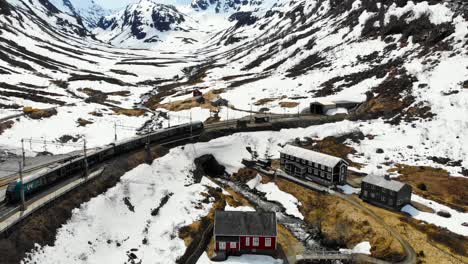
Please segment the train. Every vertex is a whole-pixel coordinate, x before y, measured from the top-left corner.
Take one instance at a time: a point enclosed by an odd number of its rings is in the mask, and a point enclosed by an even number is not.
[[[5,202],[9,204],[13,204],[21,201],[21,189],[24,188],[24,196],[26,197],[45,189],[71,176],[81,172],[85,173],[86,165],[90,168],[109,159],[134,150],[142,148],[148,143],[153,143],[157,142],[162,143],[183,139],[192,136],[197,136],[203,132],[204,128],[204,123],[196,121],[191,123],[179,125],[164,129],[134,138],[110,144],[86,156],[79,157],[54,167],[49,168],[46,172],[39,172],[35,174],[24,177],[23,182],[19,180],[10,183],[6,189]]]

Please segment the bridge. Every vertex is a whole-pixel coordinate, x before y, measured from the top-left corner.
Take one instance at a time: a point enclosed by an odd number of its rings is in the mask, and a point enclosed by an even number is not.
[[[336,251],[317,251],[315,252],[309,252],[301,255],[297,255],[296,257],[296,261],[304,261],[311,260],[309,261],[322,260],[352,260],[353,258],[353,254],[344,252]]]

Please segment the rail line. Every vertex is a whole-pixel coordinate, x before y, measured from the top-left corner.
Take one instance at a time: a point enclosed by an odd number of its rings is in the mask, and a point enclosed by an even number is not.
[[[202,131],[194,131],[194,135],[182,137],[176,134],[173,136],[166,136],[174,131],[179,131],[184,125],[172,127],[159,131],[118,142],[110,146],[99,148],[96,152],[91,154],[86,157],[79,157],[59,165],[46,172],[49,174],[57,173],[61,177],[63,177],[63,170],[68,170],[72,173],[82,173],[83,169],[82,165],[84,159],[90,159],[88,162],[93,162],[90,166],[94,168],[104,162],[100,160],[92,160],[90,158],[100,159],[102,155],[106,155],[112,148],[115,153],[115,157],[130,152],[143,149],[146,144],[155,145],[167,145],[176,144],[179,142],[195,141],[203,132],[220,131],[225,131],[229,133],[246,132],[254,130],[271,130],[272,126],[289,128],[296,127],[306,127],[312,125],[321,124],[329,122],[335,122],[343,120],[351,115],[332,116],[297,116],[293,117],[289,114],[287,115],[279,115],[271,116],[269,122],[260,123],[248,122],[246,126],[238,126],[238,120],[251,121],[251,117],[246,117],[239,119],[235,119],[206,125]],[[6,219],[5,215],[18,212],[19,208],[18,205],[9,211],[10,206],[6,205],[0,206],[0,224]],[[6,230],[2,229],[0,233]],[[48,189],[43,192],[47,193]],[[184,131],[187,135],[187,130]],[[219,136],[215,135],[213,138]]]

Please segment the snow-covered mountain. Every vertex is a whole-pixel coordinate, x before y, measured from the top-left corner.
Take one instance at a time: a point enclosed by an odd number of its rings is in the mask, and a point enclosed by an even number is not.
[[[460,1],[343,0],[195,1],[176,7],[144,0],[99,21],[94,38],[81,18],[63,7],[58,8],[46,0],[17,1],[13,0],[0,0],[0,118],[23,114],[23,107],[54,108],[58,113],[39,121],[23,115],[13,120],[10,128],[1,131],[1,144],[10,150],[19,147],[21,138],[40,137],[57,140],[67,135],[86,137],[91,148],[114,141],[114,126],[116,122],[132,128],[164,126],[187,122],[191,119],[205,121],[213,115],[205,105],[181,104],[190,97],[193,88],[227,99],[235,109],[218,108],[220,120],[249,116],[249,110],[282,114],[307,109],[311,101],[350,100],[363,102],[357,119],[309,128],[286,138],[277,133],[266,146],[275,146],[298,135],[321,139],[325,137],[358,134],[363,137],[343,139],[344,144],[355,150],[346,157],[360,166],[351,169],[363,173],[384,174],[402,164],[440,168],[457,177],[468,176],[468,115],[468,4]],[[74,233],[60,232],[58,246],[68,248],[66,257],[52,246],[37,258],[67,259],[71,263],[82,255],[93,257],[106,255],[101,250],[108,249],[119,262],[125,262],[124,250],[139,247],[152,256],[154,247],[132,243],[143,238],[125,230],[95,228],[83,223],[75,225],[101,237],[132,238],[121,248],[112,247],[98,237],[96,244],[80,252],[66,243]],[[177,252],[170,256],[173,260],[186,248],[179,240],[168,237],[157,248],[163,252],[177,243]],[[72,146],[48,147],[47,151],[58,153],[73,150]],[[120,129],[118,135],[119,139],[134,135],[135,131]],[[170,227],[191,221],[181,214],[176,223],[169,222]],[[466,228],[457,221],[449,228],[466,232]],[[260,139],[245,137],[245,144],[256,145]],[[77,243],[86,244],[87,235],[81,235]],[[32,146],[34,152],[44,151],[43,146]],[[144,199],[158,200],[149,192]],[[185,172],[171,180],[178,181],[185,176]],[[159,219],[151,219],[157,227]],[[120,204],[113,207],[120,212]],[[206,211],[193,213],[194,217]]]
[[[265,0],[199,0],[193,0],[190,6],[196,10],[203,11],[211,8],[215,10],[216,13],[222,12],[226,12],[234,10],[239,10],[242,8],[249,8],[260,6]],[[272,0],[266,0],[267,2]]]
[[[102,39],[117,44],[122,43],[132,39],[136,39],[146,43],[154,42],[158,42],[162,33],[170,30],[174,31],[183,30],[182,23],[186,21],[186,16],[177,10],[175,6],[156,3],[151,0],[140,0],[138,3],[132,4],[125,9],[109,16],[101,18],[97,25],[98,29],[94,32]]]
[[[112,10],[105,9],[98,4],[93,0],[50,0],[50,2],[63,12],[74,16],[82,19],[86,27],[89,29],[96,28],[97,24],[101,18],[110,14]]]

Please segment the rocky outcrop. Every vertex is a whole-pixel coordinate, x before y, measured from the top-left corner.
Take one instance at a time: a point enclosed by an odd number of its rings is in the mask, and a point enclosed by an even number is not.
[[[9,5],[6,1],[7,0],[0,0],[0,15],[5,15],[7,16],[11,14],[10,6]]]
[[[116,38],[122,34],[129,34],[133,37],[140,40],[147,39],[155,40],[156,33],[172,30],[177,30],[177,27],[186,20],[184,15],[177,10],[174,6],[155,3],[148,0],[144,0],[136,4],[130,5],[124,10],[114,15],[101,18],[97,25],[100,28],[109,31],[113,31],[113,37]]]
[[[239,9],[240,6],[245,6],[250,5],[252,6],[259,5],[264,1],[262,0],[193,0],[191,6],[196,10],[200,11],[209,9],[212,6],[217,13],[222,12],[226,12],[230,10],[235,10]]]

